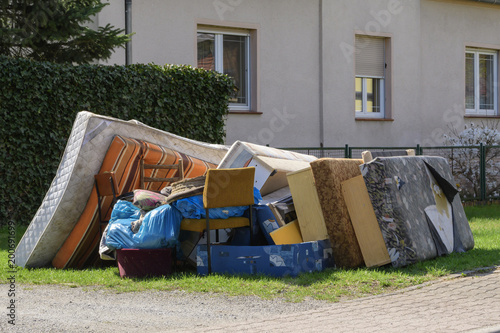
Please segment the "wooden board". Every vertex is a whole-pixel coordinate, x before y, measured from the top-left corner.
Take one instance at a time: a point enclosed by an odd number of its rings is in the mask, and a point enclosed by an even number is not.
[[[310,167],[298,171],[289,173],[288,172],[287,178],[292,196],[299,225],[303,240],[305,242],[328,239],[329,238],[318,196],[312,172]]]
[[[275,243],[276,245],[293,244],[297,244],[303,242],[300,231],[299,225],[297,220],[296,220],[289,223],[282,227],[271,232],[270,235]]]
[[[387,248],[375,214],[362,176],[358,176],[342,182],[342,190],[349,213],[350,217],[364,260],[367,267],[381,266],[391,262]]]

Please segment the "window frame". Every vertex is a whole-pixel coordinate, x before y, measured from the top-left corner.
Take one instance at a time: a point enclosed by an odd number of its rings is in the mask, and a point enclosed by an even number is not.
[[[498,116],[499,83],[498,78],[499,76],[498,71],[499,65],[498,61],[499,57],[499,51],[494,49],[471,47],[466,47],[464,55],[464,59],[466,62],[468,53],[474,54],[474,109],[468,109],[465,102],[466,96],[464,96],[464,107],[466,116],[482,116],[486,117],[491,116]],[[479,66],[479,54],[488,55],[493,55],[493,87],[493,109],[480,109],[480,99]],[[465,85],[467,81],[467,72],[464,73]]]
[[[361,97],[362,105],[362,111],[355,110],[357,117],[368,118],[385,118],[385,77],[369,76],[356,76],[354,77],[362,79],[362,99]],[[380,89],[379,95],[380,101],[380,112],[370,112],[366,111],[367,109],[368,96],[367,85],[367,79],[378,79],[380,85],[379,89]]]
[[[226,28],[222,29],[198,27],[196,33],[197,38],[200,33],[214,34],[214,41],[215,71],[223,73],[224,70],[223,65],[223,36],[225,35],[245,37],[245,63],[246,103],[229,103],[228,106],[230,111],[250,111],[252,108],[252,91],[251,86],[252,82],[251,73],[251,58],[252,54],[251,49],[251,33],[245,29],[228,29]]]
[[[355,52],[361,52],[363,51],[356,48],[356,37],[377,38],[383,39],[384,43],[383,53],[384,67],[384,76],[356,75],[356,61],[354,61],[354,102],[355,120],[392,120],[391,115],[392,115],[391,104],[391,66],[392,38],[392,34],[373,34],[362,31],[355,31],[354,36],[354,40]],[[380,112],[367,112],[366,109],[367,94],[366,87],[366,79],[380,79]],[[363,111],[356,111],[356,78],[361,78],[363,90],[362,91],[362,103]]]

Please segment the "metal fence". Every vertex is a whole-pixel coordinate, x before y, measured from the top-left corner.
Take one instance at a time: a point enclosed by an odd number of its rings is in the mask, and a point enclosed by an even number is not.
[[[500,199],[500,146],[487,146],[482,144],[478,146],[444,146],[424,147],[419,145],[412,147],[351,147],[347,145],[343,147],[296,148],[281,148],[322,158],[355,158],[360,159],[364,151],[378,152],[385,151],[414,149],[417,155],[438,156],[446,158],[448,161],[455,179],[458,190],[459,189],[462,200],[478,200],[483,201]]]

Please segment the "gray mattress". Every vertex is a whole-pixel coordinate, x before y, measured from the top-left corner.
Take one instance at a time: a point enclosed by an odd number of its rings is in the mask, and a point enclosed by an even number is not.
[[[462,252],[473,248],[474,244],[473,236],[455,185],[451,170],[446,159],[440,157],[420,156],[407,156],[403,157],[379,157],[370,162],[360,166],[376,216],[394,267],[399,267],[453,252]]]

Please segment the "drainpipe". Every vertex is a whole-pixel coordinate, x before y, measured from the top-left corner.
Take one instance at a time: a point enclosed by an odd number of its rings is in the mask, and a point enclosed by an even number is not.
[[[319,135],[320,147],[323,148],[324,144],[324,116],[323,93],[323,0],[319,0],[319,60]]]
[[[131,34],[132,32],[132,0],[125,0],[125,33],[127,34]],[[129,66],[132,62],[132,42],[131,40],[126,43],[125,64]]]

